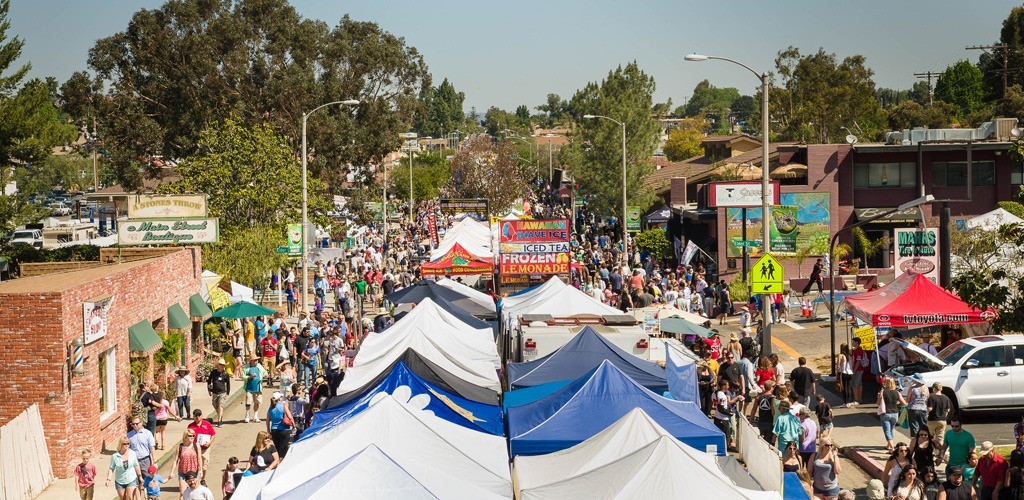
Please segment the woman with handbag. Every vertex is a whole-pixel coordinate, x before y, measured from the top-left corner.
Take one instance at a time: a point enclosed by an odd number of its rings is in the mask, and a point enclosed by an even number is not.
[[[878,405],[877,414],[879,415],[883,433],[887,443],[887,450],[891,453],[894,448],[893,442],[894,434],[894,429],[897,423],[900,407],[905,406],[906,403],[903,397],[896,389],[896,384],[894,378],[886,378],[883,389],[878,393]]]
[[[267,430],[281,459],[285,457],[289,448],[294,424],[294,418],[291,413],[289,406],[284,398],[284,394],[280,392],[274,392],[271,398],[270,408],[267,413]]]

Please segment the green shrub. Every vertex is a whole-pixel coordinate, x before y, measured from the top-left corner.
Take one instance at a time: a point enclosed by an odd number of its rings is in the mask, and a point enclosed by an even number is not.
[[[1001,208],[1020,218],[1024,218],[1024,205],[1019,202],[1013,201],[997,201],[997,207]]]
[[[747,302],[749,299],[749,293],[747,284],[741,275],[738,275],[729,285],[729,292],[731,300],[735,302]]]
[[[639,233],[636,238],[636,245],[640,248],[648,251],[654,259],[661,259],[665,257],[669,254],[670,244],[664,229],[658,228],[653,228]]]

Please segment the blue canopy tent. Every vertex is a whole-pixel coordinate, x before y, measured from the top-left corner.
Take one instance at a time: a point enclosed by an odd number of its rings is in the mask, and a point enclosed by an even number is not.
[[[655,363],[644,360],[617,347],[591,327],[586,326],[566,344],[551,354],[529,362],[507,364],[509,386],[514,389],[529,387],[560,380],[574,380],[585,374],[607,360],[641,385],[660,394],[668,389],[665,370]]]
[[[725,435],[716,428],[694,403],[675,401],[661,397],[638,384],[609,361],[604,361],[598,367],[549,396],[525,405],[512,407],[507,409],[508,431],[512,455],[538,455],[562,450],[580,443],[606,428],[635,408],[640,408],[674,437],[696,449],[705,450],[711,445],[716,446],[718,455],[725,455]]]
[[[341,423],[369,407],[372,401],[381,394],[401,395],[405,400],[421,404],[422,409],[431,411],[436,416],[474,430],[495,435],[504,435],[502,412],[500,407],[472,401],[461,397],[427,381],[418,375],[404,361],[398,361],[383,380],[372,388],[362,392],[358,397],[339,405],[326,408],[316,413],[310,426],[303,434],[302,439],[319,434],[325,430]]]
[[[520,406],[546,397],[569,384],[573,380],[561,380],[515,390],[504,392],[502,396],[502,406],[506,409],[513,406]]]

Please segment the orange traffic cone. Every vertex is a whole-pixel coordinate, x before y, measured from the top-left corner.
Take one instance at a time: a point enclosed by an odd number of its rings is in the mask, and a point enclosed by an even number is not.
[[[811,312],[810,301],[804,300],[801,301],[802,305],[802,316],[805,317],[809,317],[811,316]]]

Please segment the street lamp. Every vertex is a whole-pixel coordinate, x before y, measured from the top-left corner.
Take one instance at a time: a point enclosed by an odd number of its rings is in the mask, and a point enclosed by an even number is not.
[[[745,68],[759,78],[762,86],[762,204],[762,253],[766,254],[770,251],[769,228],[771,205],[769,194],[770,176],[769,159],[769,113],[768,108],[769,72],[759,73],[741,62],[728,58],[696,54],[688,54],[683,58],[687,61],[696,62],[710,60],[708,59],[727,61]],[[770,355],[772,350],[771,335],[771,321],[765,321],[763,331],[763,337],[760,342],[766,355]],[[763,318],[771,318],[769,301],[761,300]],[[748,276],[744,276],[743,280],[749,280]]]
[[[829,253],[829,268],[828,273],[830,293],[828,307],[830,315],[830,332],[831,354],[832,365],[831,374],[836,377],[835,365],[836,355],[836,340],[835,319],[836,315],[835,306],[833,269],[834,265],[833,259],[834,249],[838,236],[843,232],[886,217],[894,213],[933,202],[936,198],[932,195],[926,195],[901,205],[896,208],[877,215],[846,226],[836,231],[830,240]]]
[[[308,250],[307,246],[308,220],[308,198],[307,175],[307,120],[310,115],[323,108],[334,105],[355,106],[359,105],[361,101],[357,99],[351,99],[347,100],[335,101],[321,105],[302,115],[302,252],[301,256],[302,260],[302,278],[301,303],[302,311],[308,314],[308,267],[307,260]]]
[[[551,138],[556,137],[560,137],[568,139],[566,136],[559,134],[553,134],[549,133],[542,136],[548,138],[549,166],[549,173],[548,182],[551,182],[553,179],[553,166],[552,143]],[[538,147],[538,154],[539,152],[539,145]],[[538,163],[538,169],[539,167],[539,161]]]
[[[583,116],[584,119],[603,119],[608,120],[620,125],[622,132],[622,220],[621,224],[622,228],[622,247],[623,245],[622,260],[624,266],[628,260],[626,256],[628,252],[626,223],[627,219],[627,187],[626,164],[626,132],[625,123],[606,116],[588,114]]]

